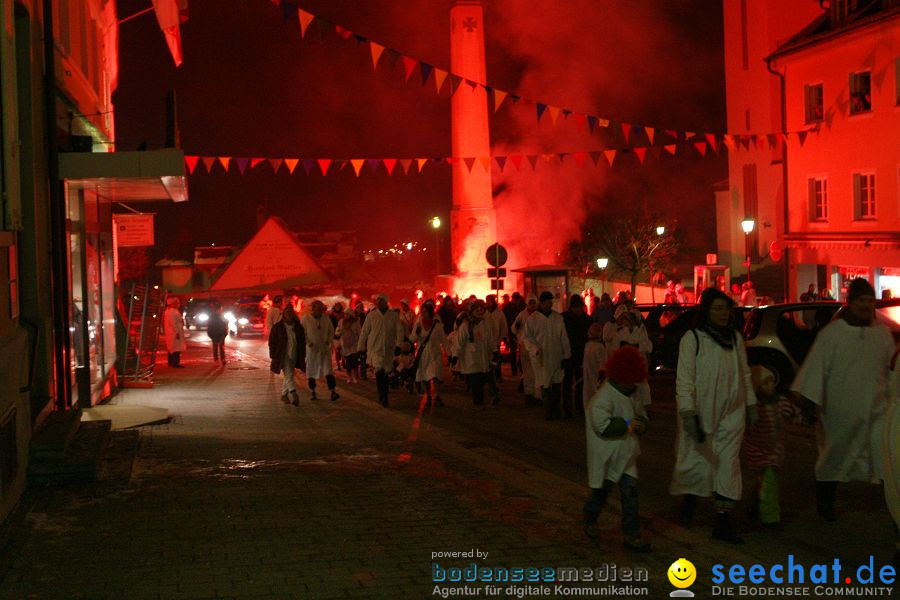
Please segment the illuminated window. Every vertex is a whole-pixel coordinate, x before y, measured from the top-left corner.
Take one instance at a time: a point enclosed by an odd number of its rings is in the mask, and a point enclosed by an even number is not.
[[[806,85],[804,90],[805,102],[805,123],[809,124],[823,120],[824,116],[823,89],[823,84],[817,84],[813,85]]]
[[[853,175],[854,189],[854,219],[874,219],[876,216],[875,191],[875,173],[859,173]]]
[[[871,79],[869,70],[864,72],[854,73],[850,74],[850,115],[872,111],[871,96]]]
[[[828,217],[828,192],[827,179],[823,178],[809,178],[808,183],[810,214],[810,220],[815,221],[827,221]]]

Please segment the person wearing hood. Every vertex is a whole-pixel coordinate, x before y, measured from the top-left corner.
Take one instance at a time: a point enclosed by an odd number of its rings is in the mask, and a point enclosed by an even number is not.
[[[284,308],[281,319],[273,325],[268,342],[271,364],[270,369],[274,374],[282,373],[284,377],[281,398],[283,402],[298,406],[299,402],[294,377],[294,369],[304,370],[306,366],[306,342],[304,329],[294,311],[293,304],[288,303]]]
[[[404,339],[404,328],[399,319],[399,313],[394,310],[389,310],[387,295],[379,294],[376,300],[376,308],[368,312],[363,324],[358,344],[358,351],[366,353],[366,361],[375,370],[378,399],[384,408],[388,406],[388,373],[393,367],[394,351],[398,349],[400,344]]]
[[[535,372],[532,360],[523,341],[527,319],[537,310],[538,303],[536,295],[530,294],[524,309],[519,312],[511,327],[512,332],[522,350],[520,353],[522,369],[522,377],[519,390],[525,394],[527,405],[540,405],[540,390],[535,383]]]
[[[650,544],[641,537],[638,516],[637,459],[640,454],[639,436],[646,431],[648,419],[643,402],[636,394],[639,385],[647,380],[647,367],[645,359],[637,349],[626,346],[615,351],[607,362],[605,368],[608,378],[587,404],[585,414],[588,477],[591,494],[583,509],[585,535],[592,539],[598,539],[597,520],[611,490],[617,483],[621,497],[623,543],[627,550],[644,553],[651,551]]]
[[[672,495],[683,495],[681,521],[684,526],[691,526],[697,498],[714,495],[717,518],[712,538],[731,543],[743,543],[735,529],[731,513],[742,492],[740,452],[746,421],[756,423],[756,400],[743,340],[731,323],[733,301],[720,290],[709,288],[702,292],[695,326],[681,338],[676,376],[676,402],[679,416],[676,420],[676,459],[670,489]]]
[[[645,358],[652,352],[653,346],[646,329],[641,321],[640,312],[633,308],[627,302],[617,307],[614,314],[614,321],[608,323],[604,326],[603,337],[605,343],[610,354],[624,345],[630,345],[638,348]]]
[[[314,300],[311,306],[311,313],[305,315],[301,320],[301,324],[304,330],[306,339],[306,371],[308,386],[311,393],[311,400],[316,400],[316,380],[324,377],[330,393],[330,401],[336,401],[339,397],[336,391],[336,380],[333,373],[332,360],[332,348],[334,337],[334,329],[331,319],[325,313],[325,306],[320,300]]]
[[[824,521],[836,521],[835,502],[839,482],[864,481],[876,483],[884,479],[881,445],[881,433],[889,401],[889,375],[894,346],[890,330],[875,320],[875,291],[867,280],[858,277],[852,281],[848,289],[847,304],[842,316],[825,326],[817,336],[791,386],[791,390],[802,397],[807,417],[818,408],[818,457],[815,468],[817,511]]]
[[[553,420],[561,417],[562,386],[564,370],[571,358],[571,350],[562,315],[552,310],[553,294],[546,291],[540,294],[538,308],[526,321],[523,343],[530,355],[535,371],[536,386],[540,389],[546,420]],[[571,416],[571,406],[563,407],[566,411],[566,417]]]

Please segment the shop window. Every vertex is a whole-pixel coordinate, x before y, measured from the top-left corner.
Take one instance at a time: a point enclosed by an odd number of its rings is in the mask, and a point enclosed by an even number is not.
[[[822,84],[817,84],[813,85],[806,85],[804,89],[805,107],[805,123],[809,124],[823,120],[824,116],[824,97]]]
[[[828,221],[828,192],[827,179],[823,178],[810,178],[808,181],[808,193],[810,212],[810,221]]]
[[[872,110],[871,97],[871,78],[869,70],[864,72],[852,73],[850,76],[850,115],[868,112]]]
[[[876,218],[875,179],[875,173],[858,173],[853,175],[854,203],[854,218],[859,220]]]

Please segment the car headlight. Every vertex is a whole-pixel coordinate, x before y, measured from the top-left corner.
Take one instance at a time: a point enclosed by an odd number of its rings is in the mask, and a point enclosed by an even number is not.
[[[249,323],[249,320],[246,318],[242,317],[238,319],[238,323],[241,325],[245,325]]]
[[[205,322],[208,321],[209,317],[206,313],[201,313],[197,315],[197,320],[201,322]]]
[[[229,321],[234,321],[235,319],[235,317],[233,313],[229,311],[224,314],[224,318]]]

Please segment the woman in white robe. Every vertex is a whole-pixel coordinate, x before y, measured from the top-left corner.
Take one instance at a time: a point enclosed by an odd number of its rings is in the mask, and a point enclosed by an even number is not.
[[[429,300],[422,304],[422,310],[413,327],[410,336],[410,341],[417,343],[417,354],[419,361],[415,379],[418,382],[425,382],[428,386],[426,405],[430,405],[433,401],[436,406],[444,405],[439,396],[439,387],[442,379],[443,365],[443,357],[442,350],[446,345],[446,339],[441,321],[434,316],[434,303]]]
[[[183,317],[180,308],[180,303],[179,299],[174,297],[167,300],[167,308],[164,314],[164,331],[168,356],[168,365],[177,368],[182,368],[180,361],[180,353],[186,349],[186,343],[184,329]]]
[[[321,301],[317,300],[312,303],[311,313],[304,315],[301,321],[306,337],[306,371],[308,386],[311,393],[311,400],[316,400],[316,379],[325,378],[330,394],[331,402],[340,398],[336,391],[336,381],[333,371],[331,350],[333,345],[334,335],[334,328],[331,320],[325,313],[325,306]]]
[[[742,498],[740,452],[747,416],[755,422],[756,401],[742,337],[730,325],[732,300],[719,290],[708,288],[701,296],[697,325],[681,338],[676,379],[676,401],[679,414],[676,436],[676,458],[670,490],[671,495],[684,495],[681,520],[684,525],[691,526],[697,497],[716,496],[717,520],[713,538],[733,543],[743,542],[735,530],[730,514],[736,501]]]

